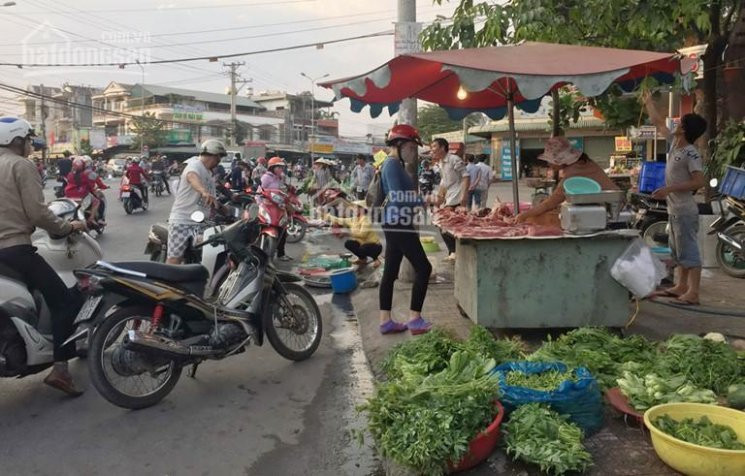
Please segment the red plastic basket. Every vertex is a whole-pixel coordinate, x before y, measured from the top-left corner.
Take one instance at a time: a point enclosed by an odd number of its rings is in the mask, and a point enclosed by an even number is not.
[[[469,444],[468,451],[457,465],[449,465],[451,473],[455,473],[465,471],[474,467],[486,460],[493,452],[498,442],[500,433],[499,430],[504,414],[504,409],[499,401],[495,401],[495,406],[498,412],[492,423],[483,431],[478,434]]]

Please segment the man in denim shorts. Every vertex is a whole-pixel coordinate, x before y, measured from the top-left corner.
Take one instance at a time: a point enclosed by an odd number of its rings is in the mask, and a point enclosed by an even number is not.
[[[706,131],[707,125],[706,120],[696,114],[686,114],[681,118],[680,123],[672,134],[666,126],[664,117],[659,114],[651,97],[647,94],[644,99],[649,116],[659,133],[664,134],[671,145],[665,171],[665,186],[653,192],[652,198],[667,200],[670,226],[670,246],[673,258],[678,268],[678,274],[675,286],[667,290],[656,292],[657,296],[673,297],[676,304],[685,305],[698,305],[702,265],[698,244],[699,218],[698,205],[694,197],[695,192],[706,184],[701,156],[693,144]]]
[[[202,211],[206,216],[210,216],[211,210],[218,205],[215,197],[216,191],[216,185],[213,176],[213,171],[219,163],[221,158],[227,155],[224,144],[216,140],[207,140],[200,146],[200,156],[189,160],[183,172],[177,189],[169,218],[168,245],[167,264],[182,264],[185,252],[189,245],[194,242],[202,227],[200,223],[194,222],[191,218],[191,214],[196,211]]]

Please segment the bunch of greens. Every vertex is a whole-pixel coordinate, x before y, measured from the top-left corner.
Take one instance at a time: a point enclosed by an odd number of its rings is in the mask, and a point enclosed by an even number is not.
[[[738,441],[737,435],[733,429],[727,425],[715,424],[710,421],[706,416],[703,416],[697,421],[692,418],[687,418],[677,422],[668,415],[663,415],[654,420],[653,424],[661,431],[680,440],[699,445],[714,448],[732,450],[745,450],[745,443]]]
[[[580,366],[588,368],[603,389],[611,388],[616,385],[616,380],[621,373],[621,365],[627,362],[635,362],[646,370],[651,370],[656,357],[655,345],[641,336],[633,336],[622,338],[611,334],[605,329],[590,327],[584,327],[572,331],[561,336],[555,340],[549,339],[538,349],[528,357],[529,360],[545,362],[560,361],[567,365],[576,367]]]
[[[415,339],[408,340],[398,345],[391,350],[381,364],[381,369],[390,381],[399,378],[405,373],[411,374],[426,375],[433,372],[438,372],[446,368],[452,354],[461,349],[462,345],[441,329],[432,329],[431,331]]]
[[[696,386],[712,390],[719,395],[723,395],[726,391],[728,386],[738,382],[741,377],[742,370],[737,354],[728,344],[701,338],[694,335],[676,335],[669,338],[663,345],[663,350],[657,365],[660,373],[667,376],[682,374]]]
[[[507,361],[520,360],[523,356],[523,350],[522,343],[515,339],[495,339],[487,329],[481,326],[474,326],[471,330],[469,337],[465,342],[458,341],[441,329],[434,329],[428,333],[418,338],[409,340],[393,348],[381,364],[381,369],[389,380],[399,378],[405,372],[425,375],[440,371],[446,367],[451,356],[457,351],[463,351],[475,356],[478,355],[493,359],[499,364]]]
[[[592,464],[592,458],[582,444],[583,432],[579,427],[564,418],[544,404],[533,403],[521,406],[511,413],[509,421],[504,425],[506,449],[509,454],[526,462],[539,465],[542,471],[557,475],[572,471],[583,472]]]
[[[494,403],[498,396],[498,383],[496,375],[490,373],[496,363],[492,360],[463,351],[455,351],[444,369],[429,375],[422,374],[404,367],[399,378],[379,385],[374,396],[361,408],[368,413],[369,430],[383,455],[426,474],[440,474],[446,471],[448,462],[459,462],[467,450],[469,442],[481,431],[488,427],[495,415]]]
[[[653,373],[646,375],[642,378],[631,371],[625,370],[622,377],[617,380],[618,385],[622,393],[627,397],[632,407],[638,410],[645,410],[655,405],[674,402],[716,403],[716,395],[711,390],[699,388],[686,379],[684,375],[661,377]]]
[[[529,374],[518,371],[511,371],[506,374],[506,383],[511,386],[521,387],[544,391],[552,391],[557,389],[563,382],[568,380],[577,381],[576,373],[572,370],[562,372],[557,370],[549,370],[544,372]]]
[[[475,354],[480,354],[493,359],[499,364],[510,361],[521,360],[524,356],[524,351],[522,342],[517,339],[495,339],[491,332],[482,326],[477,325],[472,327],[468,340],[464,342],[464,350],[471,352]]]

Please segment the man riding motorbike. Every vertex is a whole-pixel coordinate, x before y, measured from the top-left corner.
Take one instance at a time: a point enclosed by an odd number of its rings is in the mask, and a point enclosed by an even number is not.
[[[101,203],[98,198],[96,180],[95,174],[86,169],[85,160],[81,157],[76,157],[73,162],[73,171],[68,174],[67,179],[67,185],[65,189],[65,197],[76,200],[80,200],[89,194],[93,196],[89,221],[94,226],[96,221],[100,224],[105,224],[99,217],[99,210]]]
[[[3,204],[0,223],[0,263],[20,275],[28,286],[41,292],[53,315],[54,364],[52,370],[44,380],[45,383],[72,396],[83,394],[76,386],[68,369],[67,361],[74,356],[75,348],[62,347],[62,343],[72,334],[73,321],[79,307],[79,297],[72,293],[50,265],[38,254],[32,244],[31,235],[37,226],[53,234],[66,235],[74,231],[85,230],[85,223],[78,221],[69,223],[56,217],[46,206],[40,179],[33,163],[26,158],[31,152],[34,132],[30,124],[25,120],[12,117],[1,117],[0,122],[0,200]]]
[[[161,180],[167,193],[171,196],[171,192],[167,176],[166,171],[167,164],[166,163],[165,156],[161,156],[152,162],[151,169],[154,175],[153,180]]]
[[[125,173],[130,185],[138,188],[141,192],[145,204],[148,204],[148,191],[144,181],[149,179],[147,173],[137,161],[133,161],[127,169]]]
[[[267,160],[263,157],[259,157],[257,161],[257,165],[252,172],[251,178],[256,186],[260,185],[262,177],[266,173],[267,169]]]
[[[102,174],[97,171],[96,164],[90,156],[86,155],[82,157],[86,164],[86,166],[92,180],[94,180],[96,187],[95,196],[100,202],[97,218],[102,223],[105,219],[106,200],[103,191],[109,188],[102,179]]]
[[[184,254],[190,243],[194,241],[201,230],[202,225],[193,221],[190,217],[194,211],[201,210],[206,216],[210,215],[212,209],[218,205],[216,197],[216,186],[212,171],[218,166],[221,158],[226,156],[227,152],[224,144],[217,140],[211,139],[204,142],[200,147],[200,156],[187,160],[187,165],[182,173],[169,218],[168,233],[168,264],[183,264]]]
[[[273,157],[268,162],[268,168],[261,178],[261,188],[265,190],[286,190],[286,186],[284,182],[284,177],[286,164],[282,158],[278,157]],[[280,261],[290,261],[294,259],[286,254],[285,247],[287,239],[287,232],[285,228],[282,232],[277,245],[277,256]],[[290,205],[286,204],[288,215],[292,213]]]

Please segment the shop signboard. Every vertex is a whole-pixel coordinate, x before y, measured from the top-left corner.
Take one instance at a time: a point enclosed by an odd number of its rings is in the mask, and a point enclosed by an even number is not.
[[[638,137],[642,139],[654,139],[657,134],[657,130],[655,126],[643,125],[638,130]]]
[[[173,120],[179,120],[193,122],[204,122],[204,107],[175,104],[173,106]]]
[[[631,152],[633,149],[631,141],[628,136],[615,136],[615,152]]]
[[[167,131],[166,138],[167,143],[169,144],[192,143],[192,131],[188,129],[173,129]]]
[[[503,140],[501,150],[501,180],[512,180],[512,170],[511,149],[509,140]],[[519,140],[516,140],[516,150],[515,155],[517,159],[518,168],[519,170],[519,164],[520,144]]]

